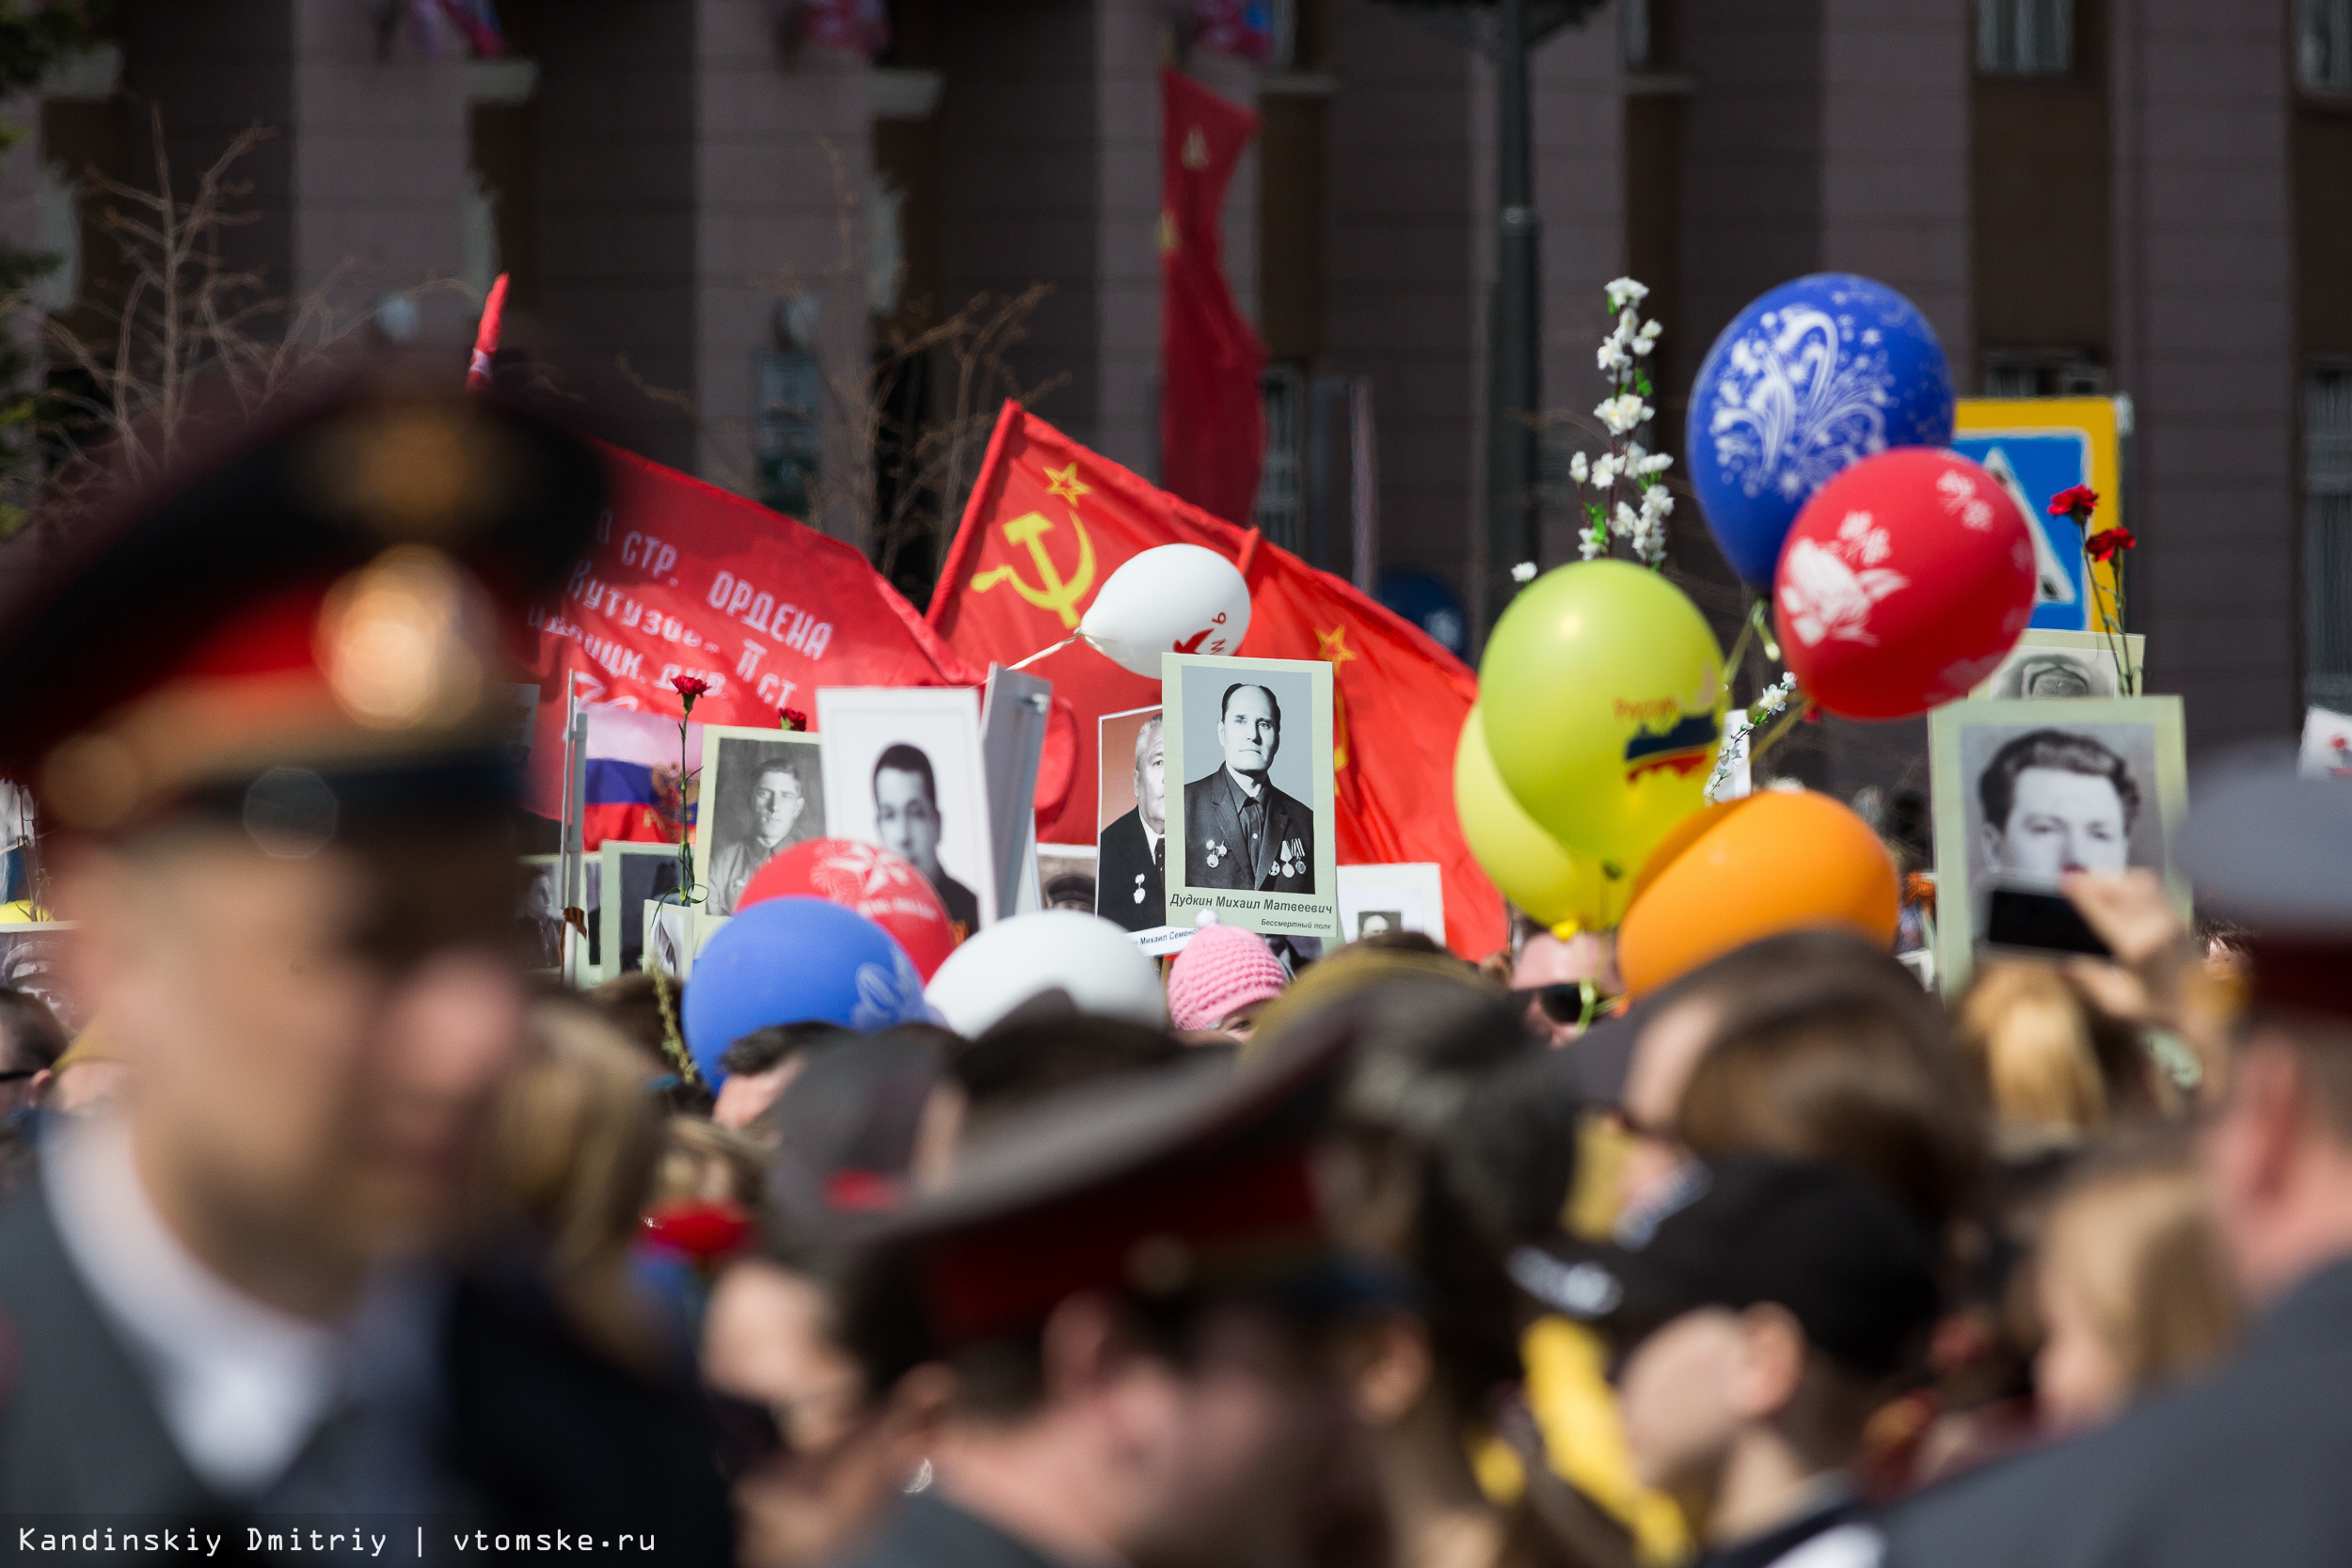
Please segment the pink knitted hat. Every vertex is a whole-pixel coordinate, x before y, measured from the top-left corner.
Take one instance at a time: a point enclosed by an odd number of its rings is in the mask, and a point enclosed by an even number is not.
[[[1199,928],[1171,965],[1167,995],[1172,1022],[1180,1030],[1214,1029],[1237,1009],[1279,994],[1287,986],[1287,975],[1266,943],[1258,935],[1236,927],[1211,925]]]

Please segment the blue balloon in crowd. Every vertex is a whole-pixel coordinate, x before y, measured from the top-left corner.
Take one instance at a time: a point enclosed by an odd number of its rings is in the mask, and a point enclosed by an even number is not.
[[[1777,286],[1748,305],[1717,338],[1699,371],[1690,401],[1686,446],[1689,479],[1718,545],[1739,576],[1753,588],[1769,590],[1787,534],[1804,503],[1823,483],[1860,459],[1896,446],[1948,446],[1953,433],[1954,396],[1947,359],[1930,324],[1904,295],[1873,280],[1850,274],[1818,274]]]
[[[850,909],[815,897],[784,895],[747,908],[710,938],[695,959],[685,995],[683,1026],[689,1050],[697,1067],[714,1089],[724,1080],[719,1058],[734,1041],[752,1031],[771,1025],[822,1022],[870,1034],[904,1022],[930,1021],[921,977],[900,945],[878,924]]]
[[[1450,584],[1438,575],[1419,568],[1389,567],[1380,572],[1375,592],[1379,602],[1417,626],[1457,657],[1468,657],[1467,617],[1460,598]]]

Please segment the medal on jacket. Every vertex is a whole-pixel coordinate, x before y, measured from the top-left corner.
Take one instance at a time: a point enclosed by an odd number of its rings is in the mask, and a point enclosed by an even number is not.
[[[1133,895],[1134,902],[1139,905],[1146,900],[1146,890],[1144,885],[1147,874],[1139,872],[1135,877],[1136,884]]]
[[[1206,847],[1207,864],[1213,869],[1218,866],[1222,856],[1230,852],[1227,847],[1216,841],[1209,840]]]
[[[1278,870],[1281,877],[1290,878],[1299,874],[1304,867],[1303,840],[1295,839],[1280,845]]]

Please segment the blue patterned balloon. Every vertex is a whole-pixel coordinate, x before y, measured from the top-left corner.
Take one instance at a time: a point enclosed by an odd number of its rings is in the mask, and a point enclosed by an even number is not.
[[[1739,576],[1753,588],[1770,590],[1784,540],[1803,505],[1821,484],[1852,463],[1894,446],[1948,446],[1953,433],[1954,396],[1947,359],[1930,324],[1906,297],[1881,283],[1853,274],[1816,274],[1775,287],[1748,305],[1717,338],[1702,365],[1691,396],[1686,446],[1689,478],[1715,540]]]

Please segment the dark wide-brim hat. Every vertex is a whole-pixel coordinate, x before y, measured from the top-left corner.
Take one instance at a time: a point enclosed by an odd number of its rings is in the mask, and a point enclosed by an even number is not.
[[[1549,1309],[1602,1329],[1623,1355],[1673,1320],[1708,1306],[1740,1310],[1764,1304],[1780,1306],[1798,1321],[1810,1345],[1856,1373],[1876,1378],[1898,1370],[1924,1336],[1937,1310],[1933,1244],[1924,1228],[1887,1196],[1851,1176],[1820,1165],[1765,1156],[1688,1165],[1647,1201],[1629,1212],[1613,1242],[1597,1243],[1563,1236],[1549,1245],[1518,1247],[1507,1264],[1514,1282]]]
[[[1406,1297],[1409,1287],[1395,1272],[1343,1254],[1331,1239],[1326,1138],[1341,1070],[1364,1024],[1345,1006],[1289,1036],[1273,1050],[1237,1069],[1225,1053],[1073,1089],[994,1124],[961,1154],[949,1185],[895,1213],[865,1219],[844,1238],[862,1252],[893,1254],[907,1263],[936,1340],[947,1351],[992,1340],[1040,1323],[1063,1298],[1098,1290],[1148,1301],[1242,1292],[1316,1313]]]
[[[528,605],[548,594],[587,546],[605,499],[601,458],[581,437],[490,398],[401,384],[355,384],[265,421],[211,425],[183,444],[202,450],[158,481],[99,502],[50,509],[0,552],[0,689],[9,693],[10,719],[0,734],[0,772],[31,786],[50,820],[72,830],[105,833],[286,767],[355,776],[431,758],[487,758]],[[460,790],[483,788],[492,770],[456,768]]]

